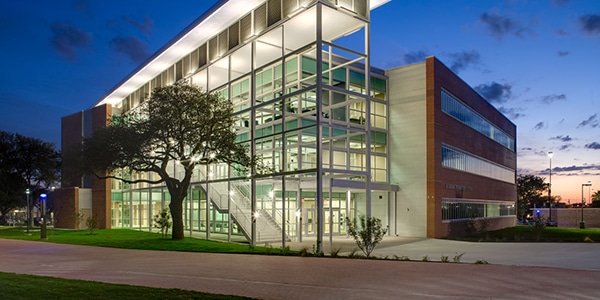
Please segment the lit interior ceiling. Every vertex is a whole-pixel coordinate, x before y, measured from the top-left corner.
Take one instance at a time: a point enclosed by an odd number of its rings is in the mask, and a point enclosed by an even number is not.
[[[264,2],[264,0],[230,0],[225,2],[211,13],[207,15],[203,15],[165,46],[161,49],[142,65],[116,86],[99,101],[96,106],[106,104],[115,105],[134,91],[175,63],[183,56],[191,52],[216,34],[228,28],[230,24],[239,19],[256,7]],[[323,26],[325,30],[324,37],[328,36],[333,37],[342,29],[337,27],[345,23],[343,22],[333,22],[327,26]],[[392,0],[370,0],[370,6],[371,10]]]

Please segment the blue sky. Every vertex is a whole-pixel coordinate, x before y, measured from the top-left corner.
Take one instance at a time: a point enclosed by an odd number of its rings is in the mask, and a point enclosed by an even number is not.
[[[548,151],[554,152],[552,163],[553,195],[561,195],[564,202],[581,202],[581,183],[592,182],[594,190],[600,188],[600,1],[590,0],[418,1],[394,0],[372,12],[372,64],[384,69],[421,61],[427,56],[434,54],[518,126],[518,173],[548,177],[549,166]],[[60,145],[60,118],[90,107],[127,75],[217,1],[213,0],[177,0],[175,5],[156,0],[94,1],[90,0],[60,0],[56,1],[25,0],[21,1],[4,1],[0,6],[0,41],[3,57],[0,63],[0,129],[35,137]]]

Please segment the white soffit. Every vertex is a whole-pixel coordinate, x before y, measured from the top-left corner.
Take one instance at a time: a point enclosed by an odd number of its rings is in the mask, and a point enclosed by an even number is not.
[[[146,62],[117,85],[98,102],[95,106],[106,104],[112,105],[116,104],[169,67],[178,61],[185,55],[204,44],[206,41],[227,28],[235,21],[239,19],[264,2],[264,0],[223,0],[211,8],[212,13],[208,14],[204,14],[196,20],[187,28],[156,53]],[[372,10],[392,0],[370,0],[370,7],[371,11]]]

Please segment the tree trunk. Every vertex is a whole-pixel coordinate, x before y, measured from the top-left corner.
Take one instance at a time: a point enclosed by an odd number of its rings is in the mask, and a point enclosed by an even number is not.
[[[172,224],[172,240],[180,240],[184,239],[183,211],[182,205],[184,197],[178,195],[175,199],[172,194],[172,197],[169,206],[172,218],[173,223]]]

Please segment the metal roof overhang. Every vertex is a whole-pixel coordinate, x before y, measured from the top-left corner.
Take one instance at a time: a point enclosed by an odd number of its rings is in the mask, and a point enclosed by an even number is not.
[[[150,58],[118,84],[109,92],[98,101],[95,106],[106,104],[114,105],[165,70],[169,66],[177,62],[183,56],[191,52],[216,34],[229,27],[234,21],[239,19],[265,1],[263,0],[221,0],[204,13],[168,43],[151,56]],[[370,0],[370,9],[372,10],[392,0]]]

